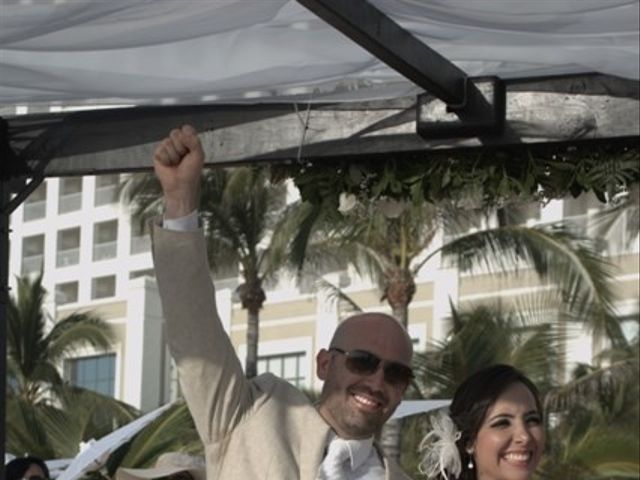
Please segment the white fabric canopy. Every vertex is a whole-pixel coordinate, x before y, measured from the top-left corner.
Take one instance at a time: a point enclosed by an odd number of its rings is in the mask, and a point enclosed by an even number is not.
[[[144,104],[190,104],[206,102],[232,102],[361,100],[414,95],[421,90],[293,0],[4,0],[0,17],[0,106],[46,102]],[[506,78],[590,72],[597,72],[639,79],[639,0],[370,0],[373,4],[471,76],[494,74]]]

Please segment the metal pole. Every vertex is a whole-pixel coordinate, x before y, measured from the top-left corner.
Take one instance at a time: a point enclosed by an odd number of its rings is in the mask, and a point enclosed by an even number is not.
[[[3,426],[0,430],[0,451],[4,454],[6,450],[6,439],[7,423],[6,412],[7,384],[6,377],[7,367],[6,363],[7,357],[7,306],[9,298],[8,278],[9,270],[9,212],[7,208],[10,197],[9,179],[4,179],[0,181],[0,391],[3,396],[0,402],[0,420]],[[4,480],[5,476],[4,457],[0,469],[0,479]]]

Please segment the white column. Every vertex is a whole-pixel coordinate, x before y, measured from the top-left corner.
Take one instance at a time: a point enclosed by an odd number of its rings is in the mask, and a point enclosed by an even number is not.
[[[312,379],[309,383],[314,390],[320,390],[322,386],[322,382],[315,376],[315,354],[322,348],[327,348],[336,329],[339,323],[338,300],[330,298],[330,293],[323,289],[319,289],[316,295],[317,300],[315,330],[315,339],[312,351],[313,358],[312,367]],[[339,273],[333,273],[324,276],[325,279],[335,285],[339,285]]]
[[[553,199],[541,208],[540,213],[540,223],[546,223],[561,221],[564,215],[563,212],[564,208],[563,207],[564,203],[562,199]]]
[[[435,272],[433,283],[434,287],[433,306],[433,314],[432,333],[430,341],[437,341],[444,340],[447,333],[448,325],[448,320],[451,316],[450,300],[456,306],[459,298],[459,271],[456,269],[440,269]]]
[[[164,396],[164,387],[169,381],[164,350],[163,321],[160,300],[155,280],[148,277],[140,277],[129,282],[129,287],[127,293],[127,311],[125,353],[121,365],[124,381],[122,396],[122,400],[139,408],[144,411],[148,411],[168,401]]]

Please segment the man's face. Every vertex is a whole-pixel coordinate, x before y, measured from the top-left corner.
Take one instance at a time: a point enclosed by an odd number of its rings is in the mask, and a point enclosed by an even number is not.
[[[411,362],[411,348],[407,337],[399,326],[389,317],[371,314],[365,314],[351,320],[339,337],[334,339],[333,345],[347,352],[358,350],[370,352],[384,361],[373,374],[365,375],[355,373],[347,367],[347,358],[345,354],[332,350],[321,350],[317,357],[317,374],[324,381],[320,402],[319,412],[341,438],[367,438],[377,433],[399,404],[408,385],[407,383],[390,383],[385,378],[383,366],[390,362],[394,362],[409,366]]]

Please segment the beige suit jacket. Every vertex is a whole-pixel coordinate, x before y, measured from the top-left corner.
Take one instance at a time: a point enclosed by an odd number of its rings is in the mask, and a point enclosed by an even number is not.
[[[315,480],[323,455],[330,429],[304,394],[288,383],[269,374],[247,381],[235,352],[218,316],[215,300],[215,293],[208,268],[203,232],[179,232],[166,230],[156,226],[153,232],[153,251],[155,268],[166,322],[169,347],[177,365],[182,390],[205,448],[208,480]],[[387,480],[409,479],[395,463],[385,461]]]

